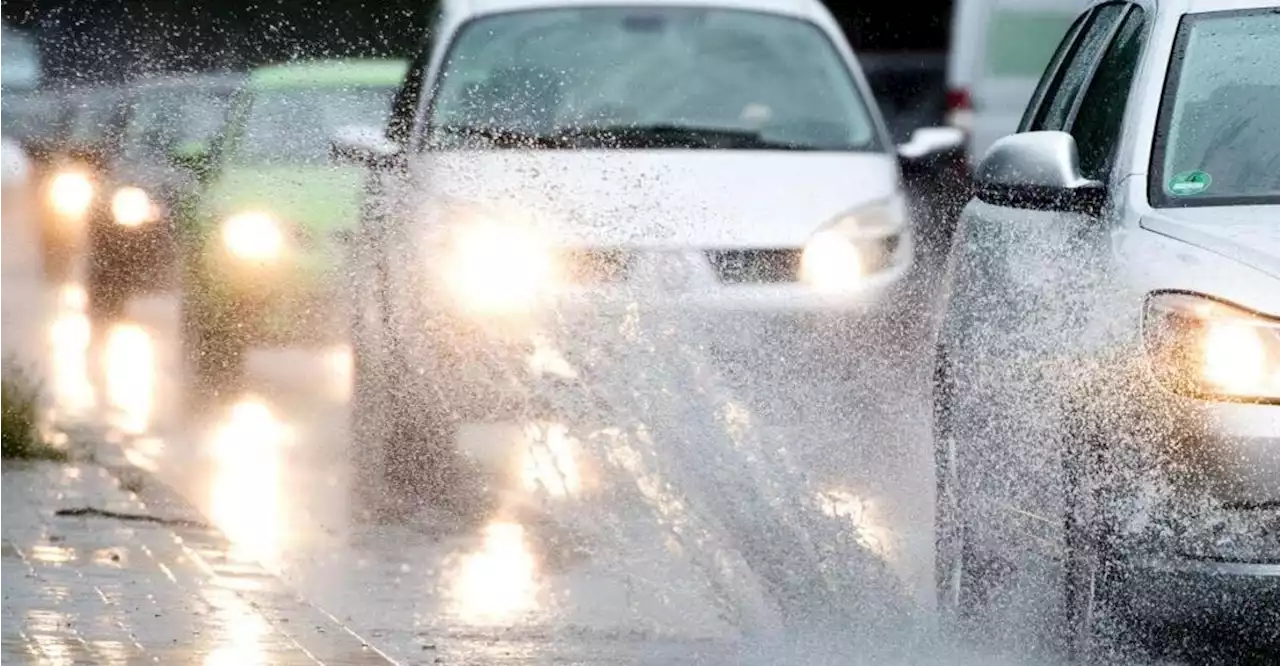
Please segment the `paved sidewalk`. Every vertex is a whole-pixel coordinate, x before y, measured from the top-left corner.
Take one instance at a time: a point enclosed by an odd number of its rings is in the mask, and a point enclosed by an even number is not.
[[[222,535],[205,527],[190,508],[168,497],[163,489],[149,490],[128,484],[148,499],[124,489],[112,470],[90,463],[4,463],[2,488],[3,588],[3,638],[0,656],[5,664],[200,664],[205,666],[394,664],[327,613],[300,600],[258,566],[233,560]]]

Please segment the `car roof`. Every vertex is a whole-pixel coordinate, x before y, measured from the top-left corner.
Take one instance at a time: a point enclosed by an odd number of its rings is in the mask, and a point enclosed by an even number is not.
[[[337,87],[355,85],[399,85],[407,69],[407,61],[390,59],[350,58],[345,59],[305,60],[283,64],[263,66],[253,70],[249,75],[249,87],[255,89]]]
[[[773,13],[808,19],[812,19],[826,10],[820,0],[448,0],[454,10],[467,17],[509,12],[540,9],[573,8],[618,6],[635,7],[693,7],[747,10]]]

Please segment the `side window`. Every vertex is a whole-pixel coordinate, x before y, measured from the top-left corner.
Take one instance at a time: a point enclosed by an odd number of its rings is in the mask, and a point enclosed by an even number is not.
[[[426,34],[419,44],[416,54],[410,64],[404,81],[393,100],[387,135],[392,140],[405,145],[412,135],[418,108],[421,100],[426,71],[429,64],[435,41],[434,36],[439,23],[440,12],[438,4],[431,12]]]
[[[1033,119],[1053,83],[1056,78],[1056,74],[1071,52],[1080,34],[1089,21],[1092,15],[1092,10],[1078,17],[1072,24],[1062,38],[1044,70],[1019,124],[1018,132],[1030,131]]]
[[[1146,20],[1145,13],[1135,5],[1128,14],[1098,66],[1086,92],[1079,102],[1070,130],[1078,145],[1081,173],[1091,179],[1105,180],[1112,169],[1121,133],[1127,98],[1139,65],[1145,32]]]
[[[1066,130],[1077,98],[1088,81],[1103,51],[1111,40],[1126,8],[1125,4],[1115,3],[1098,7],[1082,35],[1056,73],[1027,129],[1032,131],[1045,130]]]

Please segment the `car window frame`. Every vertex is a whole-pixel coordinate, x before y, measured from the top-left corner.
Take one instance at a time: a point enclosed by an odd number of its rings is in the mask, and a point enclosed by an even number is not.
[[[414,144],[419,133],[418,127],[424,114],[424,100],[428,95],[427,79],[436,45],[438,33],[441,27],[443,14],[443,3],[437,1],[431,10],[426,29],[418,44],[416,53],[409,65],[404,80],[393,101],[384,134],[388,139],[403,147],[410,147]]]
[[[1048,94],[1048,90],[1057,80],[1063,64],[1078,49],[1081,36],[1093,19],[1096,10],[1090,8],[1078,16],[1065,33],[1036,86],[1019,122],[1017,133],[1028,132]]]
[[[1088,79],[1074,102],[1068,115],[1065,129],[1076,141],[1079,150],[1079,138],[1076,134],[1076,125],[1083,103],[1092,90],[1103,62],[1116,46],[1119,38],[1131,19],[1136,14],[1141,22],[1136,36],[1138,40],[1138,52],[1132,77],[1128,84],[1120,111],[1121,119],[1118,132],[1110,139],[1114,142],[1109,151],[1110,162],[1108,172],[1114,171],[1116,157],[1119,153],[1124,136],[1125,123],[1124,118],[1128,116],[1130,111],[1130,103],[1134,88],[1140,78],[1139,74],[1143,64],[1143,53],[1149,42],[1152,28],[1151,13],[1135,2],[1125,2],[1126,8],[1108,38],[1108,42],[1091,68]],[[1085,177],[1093,178],[1094,174],[1082,173]]]
[[[1019,131],[1068,131],[1081,98],[1091,84],[1098,65],[1113,41],[1128,14],[1128,9],[1134,3],[1124,0],[1115,0],[1096,5],[1090,9],[1088,22],[1077,34],[1069,55],[1058,63],[1050,85],[1039,100],[1034,114],[1030,114],[1030,121]],[[1053,102],[1057,100],[1066,74],[1070,71],[1086,40],[1092,33],[1101,13],[1108,7],[1119,7],[1119,12],[1108,29],[1098,54],[1088,62],[1084,63],[1087,69],[1074,98],[1069,100],[1070,106],[1060,126],[1041,126],[1046,120],[1045,116],[1053,107]]]

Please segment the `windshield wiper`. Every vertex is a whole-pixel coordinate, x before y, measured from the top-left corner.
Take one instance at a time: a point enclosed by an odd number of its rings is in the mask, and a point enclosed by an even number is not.
[[[617,148],[677,148],[710,149],[781,150],[815,150],[812,146],[766,138],[760,132],[727,128],[706,127],[669,124],[653,124],[649,125],[615,125],[566,127],[552,135],[561,141],[579,145],[588,143]]]
[[[624,125],[570,126],[544,134],[493,126],[469,125],[440,125],[435,130],[455,140],[475,140],[499,148],[524,148],[567,149],[597,147],[625,149],[660,148],[761,150],[818,150],[813,146],[766,138],[759,131],[666,124]]]
[[[469,125],[438,125],[433,129],[456,140],[474,140],[502,148],[561,148],[561,140],[553,136],[542,135],[513,129],[493,126]]]

